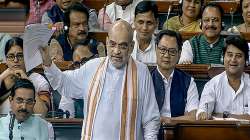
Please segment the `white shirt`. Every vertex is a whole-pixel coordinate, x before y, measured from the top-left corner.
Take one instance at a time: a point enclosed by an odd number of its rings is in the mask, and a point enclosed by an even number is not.
[[[53,129],[52,124],[35,115],[31,115],[28,119],[21,123],[18,123],[16,119],[14,122],[13,131],[13,140],[20,140],[22,136],[24,139],[25,140],[54,140],[54,133]],[[0,140],[5,140],[9,139],[9,128],[10,116],[9,114],[5,117],[0,118]]]
[[[155,40],[154,40],[155,38],[152,34],[152,37],[149,45],[144,51],[140,50],[138,41],[136,37],[136,31],[134,31],[133,40],[135,42],[133,51],[131,55],[134,59],[144,63],[147,64],[156,64],[156,55]]]
[[[250,108],[249,110],[250,104],[250,81],[249,74],[243,73],[241,79],[241,83],[239,89],[235,92],[233,88],[229,85],[228,79],[225,70],[224,72],[218,75],[213,78],[208,82],[205,85],[201,96],[199,108],[196,117],[201,112],[205,112],[208,110],[209,115],[210,114],[215,113],[222,113],[226,111],[232,114],[249,114],[250,116]]]
[[[173,77],[174,71],[173,71],[168,79],[163,75],[157,67],[158,72],[159,72],[162,77],[164,82],[165,92],[165,98],[164,103],[160,112],[161,116],[166,117],[171,117],[170,99],[170,91]],[[190,111],[198,109],[199,103],[199,96],[198,91],[196,85],[195,81],[194,83],[194,78],[191,78],[190,84],[187,93],[187,101],[185,109],[185,112],[190,112]]]
[[[65,113],[65,111],[69,111],[70,113],[70,118],[74,118],[75,117],[75,113],[74,100],[73,99],[69,97],[61,96],[61,99],[59,105],[59,109],[62,109]]]
[[[193,62],[193,54],[191,45],[189,41],[190,40],[186,40],[183,44],[180,58],[178,63],[181,64],[184,62],[188,61]]]
[[[110,4],[106,7],[106,12],[112,22],[112,23],[117,20],[116,19],[120,18],[126,21],[132,25],[132,24],[134,20],[134,13],[136,5],[141,1],[143,0],[133,0],[133,2],[127,6],[125,10],[122,9],[122,6],[115,4],[115,2],[114,2]]]
[[[107,69],[103,88],[97,110],[93,128],[93,140],[115,140],[119,139],[120,114],[121,102],[121,92],[122,87],[123,73],[125,72],[125,68],[119,69],[114,68],[109,62]],[[136,139],[141,140],[156,140],[160,124],[159,119],[159,112],[155,97],[153,83],[149,72],[146,65],[143,64],[136,61],[138,78],[138,95],[137,122],[136,127],[137,135]],[[100,62],[100,57],[89,61],[79,69],[72,71],[66,71],[62,73],[53,63],[50,67],[45,68],[45,73],[49,80],[53,88],[58,90],[62,95],[66,95],[73,98],[84,99],[84,115],[87,116],[87,106],[88,102],[87,97],[89,87],[94,74],[95,74]],[[84,128],[85,123],[84,121],[83,128]]]

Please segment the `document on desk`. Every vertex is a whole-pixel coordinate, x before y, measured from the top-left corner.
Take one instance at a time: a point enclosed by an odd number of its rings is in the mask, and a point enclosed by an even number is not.
[[[242,119],[230,118],[224,118],[214,117],[213,115],[213,120],[224,121],[233,121],[246,122],[250,122],[249,120]]]
[[[24,44],[23,48],[25,67],[27,72],[31,70],[42,63],[42,58],[39,49],[42,46],[48,46],[45,44],[47,44],[54,32],[54,30],[48,25],[50,24],[32,24],[25,27],[24,36],[23,41],[24,39],[23,46]]]

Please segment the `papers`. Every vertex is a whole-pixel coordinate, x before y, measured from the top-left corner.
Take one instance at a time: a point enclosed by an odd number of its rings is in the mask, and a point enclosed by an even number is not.
[[[242,119],[230,118],[224,118],[214,117],[213,115],[213,120],[224,121],[236,121],[245,122],[249,122],[249,120]]]
[[[41,46],[45,46],[47,44],[54,32],[54,30],[50,29],[48,24],[32,24],[25,27],[24,36],[23,50],[24,56],[25,67],[27,72],[31,70],[42,63],[42,58],[39,49]]]

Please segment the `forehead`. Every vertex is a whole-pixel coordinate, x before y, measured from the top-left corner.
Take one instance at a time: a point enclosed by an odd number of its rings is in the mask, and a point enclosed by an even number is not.
[[[23,51],[21,47],[17,45],[14,45],[14,47],[13,45],[7,53],[8,54],[13,53],[17,53],[21,52],[22,54]]]
[[[109,36],[109,40],[113,41],[119,44],[120,43],[129,43],[130,39],[129,34],[129,32],[124,29],[120,30],[122,29],[116,29],[118,30],[114,30],[110,32]]]
[[[168,48],[177,48],[177,41],[175,37],[172,37],[167,35],[163,35],[161,39],[160,40],[159,45],[161,45]]]
[[[243,2],[241,3],[246,4],[250,4],[250,1],[248,0],[243,0]]]
[[[221,14],[218,8],[216,7],[209,7],[205,8],[205,9],[203,13],[202,17],[221,17]]]
[[[70,14],[70,22],[87,22],[87,17],[85,13],[77,11],[72,11]]]
[[[226,52],[238,53],[243,54],[245,53],[239,49],[235,46],[231,44],[227,46]]]
[[[32,89],[23,88],[19,88],[15,90],[15,98],[19,98],[17,97],[25,99],[34,98],[34,94]]]
[[[138,13],[135,18],[137,20],[151,21],[155,21],[156,20],[152,11],[148,11],[143,13]]]

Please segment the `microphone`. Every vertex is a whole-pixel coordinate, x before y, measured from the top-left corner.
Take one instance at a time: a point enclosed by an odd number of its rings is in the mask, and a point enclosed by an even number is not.
[[[172,5],[169,5],[167,16],[166,22],[167,20],[168,22],[169,17],[172,7]],[[167,25],[167,31],[168,29],[168,23]]]
[[[208,103],[205,103],[206,109],[206,120],[208,120],[208,114],[209,116],[208,109]]]
[[[13,131],[15,118],[15,114],[11,112],[10,113],[10,117],[9,130],[9,140],[12,140],[13,138]]]

